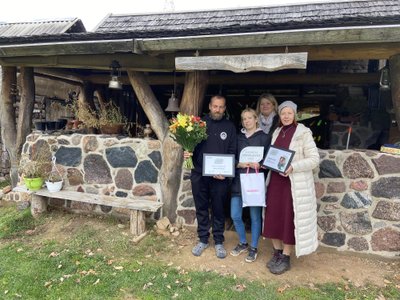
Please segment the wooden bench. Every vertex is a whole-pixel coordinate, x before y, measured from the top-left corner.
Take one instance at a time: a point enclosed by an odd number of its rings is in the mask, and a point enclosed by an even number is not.
[[[57,192],[50,192],[46,189],[42,189],[32,194],[31,209],[31,214],[35,217],[48,210],[47,209],[48,198],[54,198],[87,203],[130,209],[130,231],[135,236],[140,236],[146,233],[145,224],[145,212],[156,212],[163,205],[162,203],[148,200],[123,198],[104,195],[92,194],[80,192],[64,190]]]

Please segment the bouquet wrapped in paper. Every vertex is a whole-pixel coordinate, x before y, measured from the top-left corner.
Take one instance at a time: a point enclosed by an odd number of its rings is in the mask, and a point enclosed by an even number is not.
[[[178,113],[177,117],[170,120],[171,125],[168,127],[171,133],[174,140],[183,147],[184,151],[193,152],[196,145],[207,138],[206,127],[206,122],[202,120],[197,116],[189,115]],[[188,157],[190,158],[185,159],[183,164],[184,168],[190,169],[194,168],[192,157]]]

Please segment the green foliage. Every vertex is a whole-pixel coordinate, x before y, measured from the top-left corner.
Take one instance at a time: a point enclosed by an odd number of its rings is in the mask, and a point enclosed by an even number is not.
[[[68,227],[68,239],[51,239],[48,234],[41,235],[41,229],[33,236],[24,235],[14,239],[0,239],[0,299],[163,299],[230,299],[348,299],[399,299],[400,292],[393,284],[385,288],[371,286],[363,287],[346,286],[342,284],[327,284],[310,287],[299,286],[288,287],[281,291],[276,283],[256,280],[250,281],[230,275],[222,275],[212,271],[196,272],[185,270],[177,266],[168,264],[161,259],[166,252],[172,250],[168,247],[170,239],[151,233],[137,245],[130,242],[131,236],[122,234],[117,225],[119,221],[114,218],[96,218],[97,225],[80,222],[80,216],[65,215],[50,213],[44,218],[48,231],[55,226],[54,219],[59,220],[61,228]],[[26,212],[16,212],[8,208],[0,207],[0,224],[15,222],[21,223],[20,218],[28,219]],[[85,221],[93,221],[94,217],[85,216]],[[0,225],[0,233],[6,226]],[[79,222],[80,226],[73,226]]]
[[[127,118],[123,115],[122,114],[119,108],[113,102],[112,100],[104,105],[104,108],[101,109],[98,115],[98,120],[99,126],[118,124],[124,124],[127,122]]]
[[[29,229],[33,229],[35,226],[35,221],[32,216],[29,209],[21,210],[23,211],[18,211],[15,206],[8,206],[10,207],[0,208],[0,239],[7,238],[19,235],[22,232]]]

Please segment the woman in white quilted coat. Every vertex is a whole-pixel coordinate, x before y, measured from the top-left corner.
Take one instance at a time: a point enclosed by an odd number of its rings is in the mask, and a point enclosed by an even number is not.
[[[271,239],[274,249],[274,253],[267,266],[272,274],[282,274],[290,269],[290,256],[294,248],[296,256],[309,254],[316,250],[318,245],[317,232],[317,209],[314,182],[313,171],[319,164],[319,157],[318,150],[312,136],[311,130],[302,124],[296,122],[297,105],[291,101],[284,101],[278,109],[280,119],[278,128],[274,131],[271,145],[295,151],[294,157],[285,172],[279,173],[274,171],[270,172],[267,181],[267,204],[263,229],[263,236]]]

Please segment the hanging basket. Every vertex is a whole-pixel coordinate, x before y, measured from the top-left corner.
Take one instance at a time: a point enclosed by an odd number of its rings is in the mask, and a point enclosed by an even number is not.
[[[49,192],[57,192],[61,190],[63,185],[63,181],[54,182],[46,181],[46,186]]]

